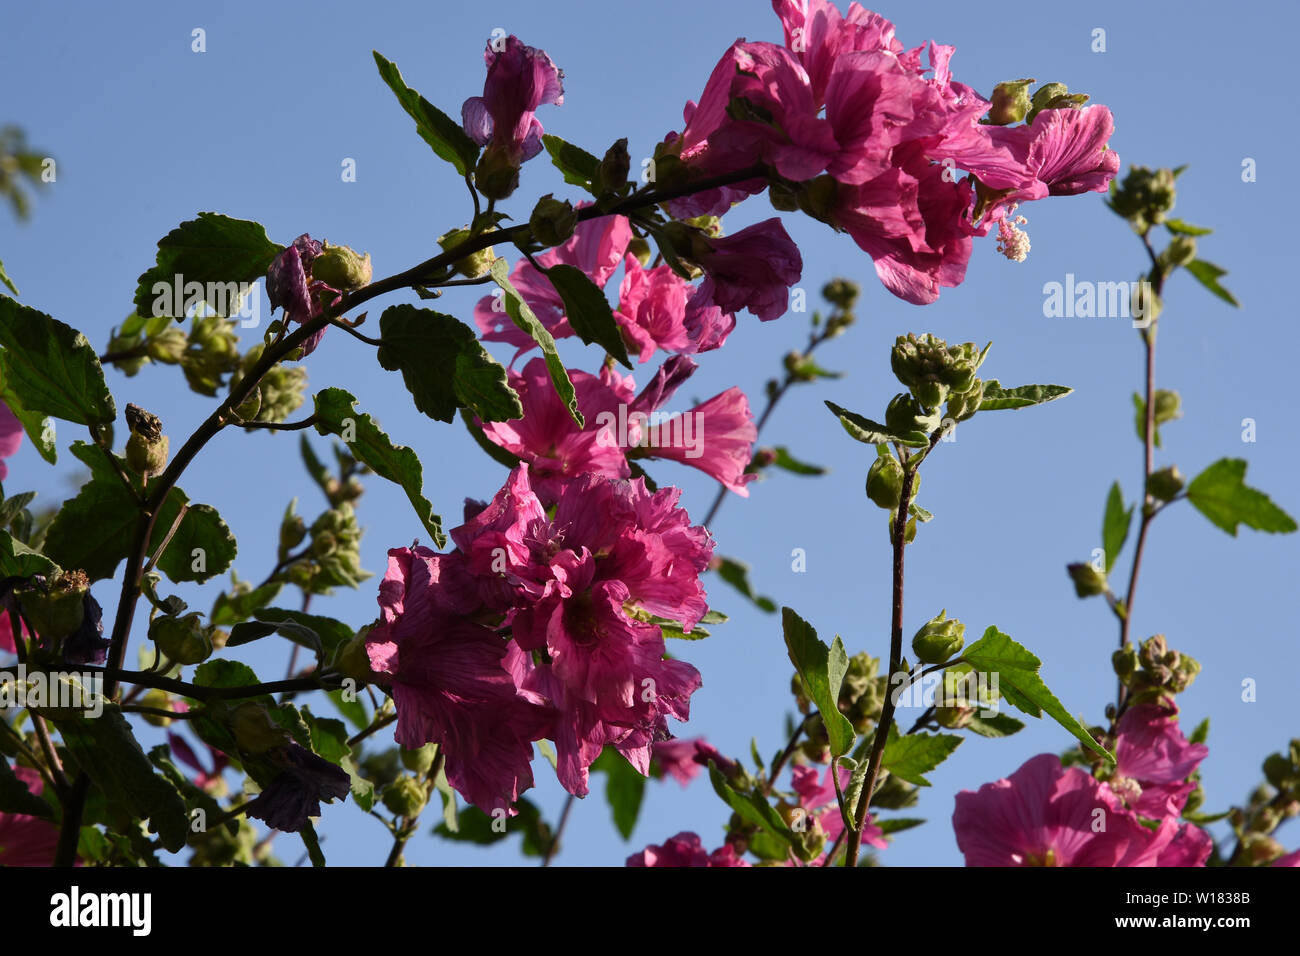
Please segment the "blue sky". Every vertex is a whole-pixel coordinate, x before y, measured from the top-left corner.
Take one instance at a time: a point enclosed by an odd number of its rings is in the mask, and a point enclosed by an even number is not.
[[[130,310],[136,277],[153,262],[156,240],[201,210],[261,221],[279,243],[305,232],[371,252],[377,276],[395,273],[433,254],[436,236],[469,218],[465,188],[421,140],[373,68],[372,48],[398,63],[409,83],[451,115],[483,85],[483,41],[497,26],[547,50],[566,75],[565,105],[540,113],[546,129],[596,153],[626,135],[635,161],[679,123],[721,52],[736,38],[780,40],[779,24],[766,2],[612,4],[499,2],[492,4],[39,4],[6,14],[0,120],[24,125],[32,145],[57,157],[58,178],[25,226],[0,216],[0,256],[27,303],[82,329],[100,348]],[[863,283],[857,324],[821,356],[845,378],[790,393],[763,437],[832,470],[817,480],[778,474],[726,505],[713,528],[720,552],[750,561],[755,585],[857,651],[887,652],[890,579],[884,516],[860,491],[872,449],[851,441],[821,405],[824,398],[877,417],[896,388],[888,369],[888,346],[908,330],[995,344],[984,373],[1005,383],[1050,382],[1074,386],[1074,395],[1041,409],[980,415],[927,461],[921,503],[937,515],[908,550],[907,634],[944,607],[977,634],[994,623],[1044,659],[1043,677],[1070,709],[1097,723],[1114,689],[1109,661],[1117,631],[1103,603],[1077,601],[1063,568],[1098,547],[1104,494],[1115,478],[1133,500],[1142,469],[1130,394],[1141,385],[1142,346],[1126,319],[1045,318],[1044,283],[1136,279],[1144,254],[1128,228],[1093,194],[1023,207],[1033,251],[1023,265],[1000,258],[991,239],[977,243],[965,284],[923,309],[896,300],[879,285],[866,255],[819,223],[787,215],[784,222],[802,249],[810,303],[825,280],[841,274]],[[1040,11],[1020,3],[883,5],[907,47],[933,40],[956,45],[955,75],[987,95],[997,81],[1025,77],[1064,82],[1114,110],[1114,147],[1126,165],[1188,165],[1175,215],[1217,230],[1200,244],[1244,306],[1234,311],[1181,274],[1169,285],[1159,344],[1158,385],[1181,390],[1185,419],[1165,426],[1158,460],[1191,475],[1223,455],[1249,459],[1248,481],[1297,514],[1300,435],[1284,336],[1297,311],[1284,282],[1294,259],[1293,123],[1279,93],[1293,84],[1288,62],[1260,54],[1260,39],[1294,32],[1297,12],[1289,5],[1181,3],[1095,3]],[[1153,525],[1133,620],[1136,637],[1161,632],[1205,667],[1181,702],[1188,725],[1211,716],[1206,809],[1244,798],[1264,757],[1296,732],[1293,698],[1299,661],[1293,599],[1300,539],[1243,533],[1234,541],[1183,503]],[[684,736],[702,734],[726,753],[746,754],[753,735],[766,755],[781,747],[790,673],[778,624],[714,580],[710,597],[732,619],[708,640],[673,648],[704,674]],[[181,482],[192,499],[216,504],[238,537],[240,576],[260,580],[274,561],[274,527],[295,493],[309,519],[324,505],[297,464],[297,436],[229,431],[212,442]],[[382,371],[362,344],[333,332],[308,363],[313,389],[340,384],[426,462],[425,494],[453,525],[464,497],[489,498],[505,476],[456,426],[439,425],[415,411],[396,374]],[[954,793],[1008,774],[1034,753],[1066,749],[1072,740],[1057,725],[1036,722],[1011,740],[968,739],[938,771],[912,815],[930,823],[899,836],[882,860],[895,865],[960,864],[950,824]],[[617,837],[599,789],[575,808],[558,864],[607,864],[687,828],[716,846],[727,814],[703,780],[686,789],[653,781],[631,843]],[[726,348],[704,357],[682,400],[740,385],[759,403],[763,382],[806,336],[806,314],[762,324],[745,313]],[[131,401],[160,413],[175,446],[207,415],[212,403],[185,390],[179,369],[153,366],[134,378],[108,373],[120,407]],[[366,568],[382,575],[386,550],[421,535],[401,490],[373,478],[360,505]],[[351,804],[328,807],[320,826],[331,863],[382,863],[388,834]],[[73,458],[50,469],[26,446],[10,463],[9,493],[33,487],[47,503],[72,494]],[[518,862],[515,846],[466,849],[421,835],[407,853],[417,865]],[[543,157],[528,165],[510,214],[526,219],[532,196],[573,194]],[[714,490],[700,474],[667,463],[652,470],[660,481],[680,484],[690,514],[702,518]],[[377,613],[371,585],[313,605],[359,627]],[[535,796],[554,820],[564,795],[540,758]],[[775,214],[760,196],[727,217],[730,231]],[[246,654],[265,680],[280,676],[284,652]],[[477,290],[458,290],[440,305],[468,320]],[[595,370],[595,351],[565,343],[569,366]],[[205,609],[216,591],[178,590]],[[206,30],[206,53],[191,52],[192,29]],[[807,572],[791,571],[792,549],[806,550]],[[1257,441],[1242,443],[1242,419],[1256,420]],[[357,182],[340,180],[344,158],[356,160]],[[283,858],[298,859],[296,840],[279,838]],[[1242,182],[1244,159],[1256,160],[1257,182]],[[1257,681],[1257,701],[1241,701],[1246,678]],[[1092,52],[1094,29],[1105,30],[1106,52]],[[116,589],[100,583],[96,594],[111,607]],[[85,436],[63,424],[60,445]]]

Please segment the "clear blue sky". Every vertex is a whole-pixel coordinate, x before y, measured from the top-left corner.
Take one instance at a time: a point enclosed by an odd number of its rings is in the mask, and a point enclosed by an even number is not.
[[[37,4],[9,10],[0,47],[1,122],[17,122],[58,160],[58,179],[24,227],[0,215],[0,255],[26,302],[82,329],[99,347],[130,309],[136,277],[153,262],[156,240],[203,209],[261,221],[280,243],[304,232],[371,252],[378,277],[406,268],[433,253],[435,237],[469,217],[464,187],[422,141],[376,73],[371,49],[397,61],[409,83],[451,115],[482,88],[484,39],[497,26],[547,50],[566,75],[566,105],[540,113],[547,130],[596,152],[627,135],[634,158],[649,154],[734,38],[780,40],[779,24],[766,2],[624,4],[502,1],[491,4]],[[755,584],[855,650],[887,651],[889,562],[883,515],[860,490],[872,449],[852,442],[822,407],[822,398],[877,415],[896,389],[886,361],[893,337],[908,330],[995,344],[984,372],[1006,384],[1063,382],[1077,393],[1043,409],[980,415],[928,461],[920,502],[937,515],[908,552],[907,633],[944,607],[977,632],[994,623],[1044,658],[1044,677],[1070,709],[1097,723],[1114,687],[1109,661],[1117,631],[1102,602],[1076,600],[1063,568],[1097,547],[1104,492],[1117,477],[1131,501],[1142,467],[1130,396],[1141,380],[1141,343],[1125,319],[1045,319],[1044,282],[1133,280],[1144,261],[1137,240],[1096,194],[1027,206],[1032,252],[1023,265],[1001,259],[991,238],[976,245],[966,283],[923,309],[890,297],[855,244],[817,223],[787,215],[786,226],[802,247],[810,302],[825,279],[842,274],[863,283],[858,322],[821,360],[847,377],[790,394],[763,436],[833,470],[820,480],[779,474],[726,505],[714,527],[720,552],[751,561]],[[1126,165],[1188,165],[1176,214],[1217,230],[1200,245],[1244,304],[1234,311],[1180,274],[1169,288],[1159,345],[1158,384],[1181,390],[1186,419],[1165,426],[1159,459],[1192,474],[1222,455],[1249,458],[1248,481],[1300,513],[1300,437],[1287,341],[1297,310],[1285,283],[1294,270],[1295,160],[1291,62],[1260,41],[1296,32],[1296,8],[1278,3],[1096,3],[1046,9],[1017,3],[897,3],[880,8],[909,48],[932,39],[956,45],[955,75],[987,95],[997,81],[1029,76],[1088,92],[1116,114],[1114,146]],[[1183,503],[1154,524],[1135,610],[1134,634],[1162,633],[1205,666],[1182,704],[1187,725],[1211,716],[1205,808],[1217,811],[1256,783],[1261,759],[1295,733],[1297,646],[1293,603],[1300,539],[1243,533],[1234,541]],[[781,746],[790,672],[778,624],[714,581],[713,602],[732,618],[707,641],[676,647],[705,677],[683,736],[703,734],[726,753],[745,754],[754,735],[766,755]],[[505,472],[474,449],[461,427],[437,424],[415,412],[397,374],[383,372],[361,344],[335,331],[308,362],[313,388],[342,385],[427,462],[426,495],[453,525],[463,498],[491,496]],[[300,492],[309,518],[322,504],[298,466],[296,435],[229,433],[214,441],[181,483],[191,498],[218,506],[240,541],[240,575],[259,581],[273,562],[274,530],[288,498]],[[960,863],[950,824],[954,793],[1008,774],[1034,753],[1066,749],[1072,741],[1057,725],[1036,722],[1012,740],[968,739],[939,771],[915,811],[931,823],[899,836],[883,861],[901,865]],[[609,864],[686,828],[717,845],[727,814],[702,779],[689,789],[653,782],[632,842],[618,839],[599,789],[574,811],[559,864]],[[745,314],[725,350],[704,356],[685,396],[706,397],[737,383],[759,403],[763,382],[806,334],[806,315],[764,324]],[[129,400],[160,413],[175,445],[209,412],[211,402],[186,391],[178,368],[152,367],[133,379],[109,372],[120,409]],[[360,506],[366,567],[382,575],[386,550],[422,534],[401,491],[374,478]],[[326,808],[321,828],[331,863],[382,863],[388,835],[350,803]],[[46,502],[68,496],[75,463],[65,452],[52,470],[26,446],[11,463],[8,491],[37,488]],[[420,836],[407,851],[411,863],[507,864],[520,859],[514,845],[481,851]],[[526,166],[519,200],[503,206],[520,219],[542,192],[573,195],[543,157]],[[376,614],[373,586],[317,602],[313,609],[361,625]],[[665,463],[655,477],[682,485],[690,513],[701,518],[714,489],[697,473]],[[534,794],[554,819],[564,796],[540,757]],[[761,197],[728,217],[731,230],[774,213]],[[569,365],[594,371],[597,355],[579,346],[563,350]],[[442,306],[469,319],[475,290],[460,290]],[[280,675],[285,655],[247,657],[269,679]],[[1258,702],[1240,701],[1242,679],[1258,681]],[[1256,419],[1258,442],[1242,444],[1241,420]],[[1258,182],[1241,181],[1242,158],[1257,160]],[[193,28],[206,30],[207,53],[190,52]],[[356,159],[357,183],[340,181],[343,158]],[[790,552],[806,549],[807,573],[791,572]],[[277,842],[290,862],[301,850],[288,835]],[[1106,30],[1106,53],[1089,49],[1097,27]],[[96,592],[110,608],[116,591],[102,583]],[[83,436],[63,424],[61,446]]]

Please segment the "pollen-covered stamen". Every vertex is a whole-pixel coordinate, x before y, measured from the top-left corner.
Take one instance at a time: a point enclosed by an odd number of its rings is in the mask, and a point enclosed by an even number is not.
[[[997,242],[997,250],[1010,260],[1018,262],[1025,261],[1030,250],[1030,241],[1028,235],[1018,227],[1027,224],[1027,219],[1023,216],[1011,217],[1010,213],[1017,207],[1013,206],[999,223]]]

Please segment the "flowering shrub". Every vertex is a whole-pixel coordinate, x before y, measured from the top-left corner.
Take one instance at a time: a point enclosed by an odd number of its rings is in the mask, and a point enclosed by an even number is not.
[[[1244,480],[1245,461],[1224,457],[1190,480],[1153,462],[1158,427],[1179,415],[1178,393],[1154,388],[1153,356],[1166,279],[1181,268],[1223,298],[1222,270],[1196,257],[1201,229],[1171,217],[1177,172],[1133,167],[1121,181],[1110,110],[1061,84],[1014,79],[983,96],[954,77],[951,45],[906,46],[883,15],[819,0],[773,0],[782,40],[731,44],[633,181],[627,139],[595,154],[547,132],[569,79],[547,53],[510,34],[488,41],[483,93],[463,99],[459,122],[409,87],[394,64],[376,52],[378,71],[425,141],[468,187],[468,224],[443,230],[437,256],[379,279],[369,254],[303,233],[282,246],[259,223],[203,212],[164,237],[136,292],[134,310],[99,355],[79,331],[9,296],[0,297],[0,479],[24,437],[54,461],[53,418],[87,429],[68,449],[90,475],[56,513],[33,512],[30,492],[0,498],[0,642],[7,693],[0,746],[0,864],[139,864],[184,851],[196,866],[273,862],[254,825],[299,836],[313,865],[325,863],[318,832],[336,801],[353,801],[388,829],[396,866],[436,791],[443,806],[441,837],[486,844],[522,832],[524,852],[552,860],[569,810],[552,828],[526,794],[550,772],[571,799],[589,796],[593,772],[607,774],[616,827],[631,833],[647,776],[712,787],[722,802],[720,840],[684,831],[626,857],[628,866],[850,866],[887,859],[892,835],[920,822],[895,815],[967,736],[1008,737],[1025,725],[1007,709],[1058,723],[1072,749],[1035,756],[1008,777],[958,792],[951,825],[968,866],[1182,866],[1296,863],[1271,834],[1300,808],[1300,741],[1264,761],[1268,786],[1222,814],[1204,813],[1197,769],[1208,753],[1206,722],[1185,733],[1176,699],[1200,669],[1159,635],[1138,639],[1129,626],[1148,527],[1158,513],[1185,500],[1223,530],[1295,531],[1295,521]],[[1057,384],[1001,385],[988,346],[900,334],[888,358],[899,389],[875,417],[825,402],[848,436],[868,446],[865,497],[886,512],[893,573],[889,646],[850,651],[789,606],[780,610],[798,716],[777,756],[737,758],[683,733],[704,688],[689,643],[726,624],[711,593],[724,582],[768,612],[777,605],[752,591],[742,564],[715,551],[712,521],[728,495],[744,498],[768,468],[818,474],[783,448],[755,447],[772,408],[790,388],[830,377],[810,356],[854,323],[858,286],[831,278],[804,351],[790,353],[761,410],[735,385],[674,414],[668,402],[742,323],[782,321],[810,264],[783,223],[801,214],[850,236],[890,295],[923,306],[964,280],[977,238],[1016,262],[1029,254],[1024,203],[1103,192],[1149,253],[1150,268],[1131,304],[1149,364],[1137,421],[1146,456],[1140,500],[1127,504],[1117,482],[1106,501],[1101,558],[1067,567],[1078,597],[1104,597],[1119,626],[1118,693],[1099,724],[1084,723],[1046,685],[1039,656],[991,623],[968,643],[965,622],[941,610],[904,647],[904,552],[934,515],[917,503],[922,470],[956,428],[983,413],[1044,405],[1072,391]],[[333,470],[303,441],[305,464],[330,506],[313,520],[286,509],[273,571],[257,586],[234,576],[235,540],[216,508],[190,500],[177,483],[220,432],[307,430],[338,439]],[[509,470],[448,529],[423,491],[423,464],[339,386],[307,392],[311,356],[327,332],[399,375],[414,408],[441,424],[460,417],[482,450]],[[124,441],[104,367],[134,375],[147,363],[180,365],[190,389],[218,401],[194,434],[173,442],[160,410],[126,405]],[[421,543],[393,543],[380,581],[362,568],[357,504],[366,474],[397,484],[409,500]],[[423,303],[455,287],[483,285],[469,321],[413,303],[392,304],[368,323],[364,303],[407,290]],[[267,683],[225,650],[276,637],[293,643],[289,677]],[[718,498],[702,520],[684,507],[665,460],[697,469],[718,484]],[[308,609],[335,588],[362,588],[377,596],[374,619],[347,623]],[[574,192],[520,204],[521,169],[546,155]],[[276,319],[249,343],[238,335],[236,319],[261,278]],[[233,573],[205,614],[167,591]],[[764,195],[778,214],[732,230],[726,217]],[[1110,582],[1137,511],[1131,578],[1122,594]],[[566,368],[555,344],[566,337],[591,347],[588,368]],[[119,602],[105,614],[90,585],[120,579]],[[916,721],[899,721],[902,696],[929,691]],[[1203,827],[1226,817],[1236,844],[1218,845]],[[146,722],[170,729],[147,753],[138,738]],[[513,350],[504,367],[483,343]],[[296,589],[301,609],[278,606]]]

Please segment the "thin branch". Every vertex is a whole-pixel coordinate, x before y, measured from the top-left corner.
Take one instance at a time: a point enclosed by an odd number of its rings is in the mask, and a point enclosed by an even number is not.
[[[353,747],[358,743],[382,729],[394,723],[397,719],[397,715],[395,714],[389,714],[375,720],[370,726],[359,732],[347,741],[348,747]]]
[[[319,419],[318,415],[314,414],[299,422],[289,423],[266,422],[256,421],[248,421],[241,423],[240,427],[252,429],[256,428],[272,430],[290,431],[307,429],[315,425]]]
[[[163,539],[143,570],[143,574],[148,574],[156,565],[176,533],[181,523],[188,512],[188,504],[182,504],[175,519]]]
[[[71,785],[65,773],[62,763],[52,742],[46,722],[41,715],[29,709],[30,714],[36,735],[55,782],[57,791],[62,795],[70,791]]]
[[[332,320],[330,324],[341,329],[361,341],[369,345],[378,347],[384,344],[381,339],[374,338],[361,333],[353,326],[343,322]]]
[[[559,848],[560,840],[568,821],[575,799],[574,794],[569,794],[566,799],[555,831],[543,855],[541,866],[548,867]]]

